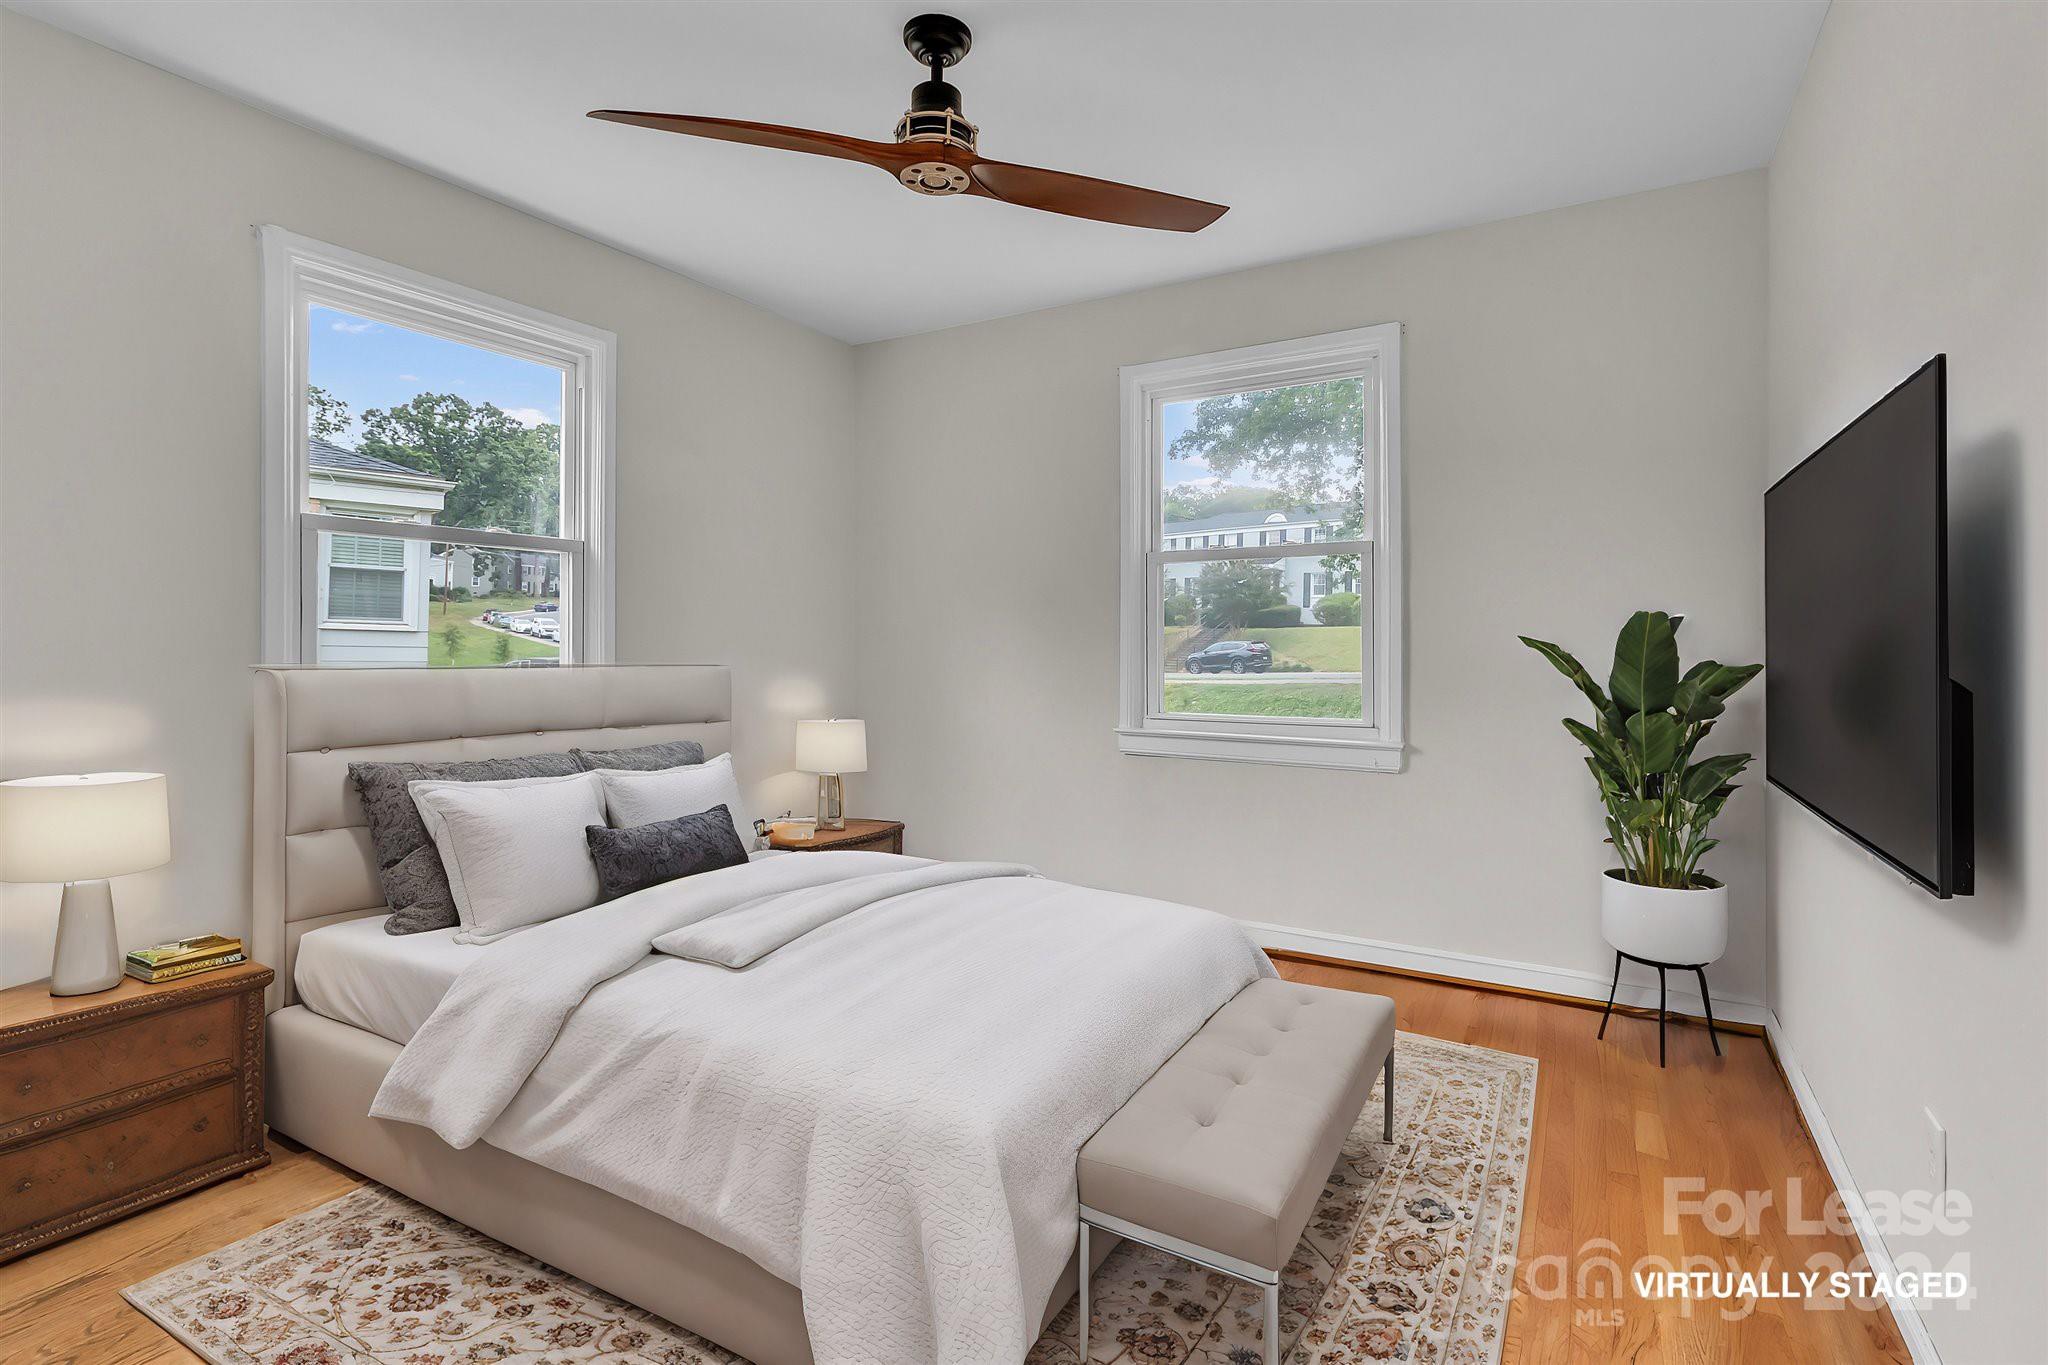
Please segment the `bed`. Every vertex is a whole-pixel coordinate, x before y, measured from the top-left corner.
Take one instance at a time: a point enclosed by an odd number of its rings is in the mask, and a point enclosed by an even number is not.
[[[475,966],[489,953],[490,972],[514,972],[523,953],[531,977],[511,996],[470,990],[465,1006],[499,1013],[472,1023],[464,1047],[482,1072],[510,1065],[519,1032],[558,984],[540,968],[552,959],[545,924],[489,947],[454,943],[451,933],[385,936],[377,917],[385,913],[365,821],[346,774],[350,761],[467,759],[694,739],[712,756],[732,751],[731,679],[723,667],[623,666],[537,670],[258,670],[255,719],[254,952],[278,969],[269,1004],[269,1121],[275,1129],[398,1191],[764,1365],[798,1365],[815,1360],[914,1359],[925,1350],[849,1348],[847,1332],[820,1327],[820,1301],[862,1297],[816,1275],[836,1259],[805,1248],[802,1274],[775,1243],[736,1235],[662,1186],[663,1169],[590,1165],[554,1134],[633,1120],[635,1089],[586,1088],[570,1102],[503,1103],[464,1137],[438,1136],[429,1117],[370,1118],[372,1107],[392,1115],[391,1091],[421,1073],[420,1057],[445,1042],[464,990],[491,975]],[[789,883],[829,880],[832,859],[867,860],[933,881],[1008,876],[999,891],[957,884],[886,904],[940,906],[939,895],[974,896],[974,933],[941,952],[934,935],[962,932],[960,910],[904,923],[868,967],[840,962],[847,940],[816,932],[738,974],[637,950],[638,960],[584,996],[582,985],[562,989],[566,1019],[540,1067],[555,1066],[573,1087],[588,1056],[591,1074],[634,1071],[607,1064],[591,1043],[634,1028],[637,1009],[669,1008],[728,1019],[744,1038],[800,1008],[814,979],[831,1000],[857,995],[861,972],[887,969],[898,944],[927,945],[910,984],[923,981],[986,935],[1010,934],[1005,953],[1028,948],[1035,916],[1060,979],[1115,980],[1108,966],[1091,978],[1075,931],[1107,906],[1106,894],[998,871],[961,871],[873,852],[774,858],[693,878],[675,900],[715,898],[718,877]],[[1218,947],[1187,990],[1171,968],[1184,955],[1171,938],[1159,942],[1168,970],[1142,972],[1152,996],[1111,1017],[1129,1048],[1087,1048],[1062,1018],[1034,1019],[1057,1063],[1069,1053],[1116,1054],[1118,1074],[1076,1073],[1073,1087],[1120,1086],[1111,1113],[1246,977],[1272,972],[1254,947],[1241,963],[1219,929],[1201,929]],[[1012,1296],[1025,1343],[1066,1304],[1077,1285],[1070,1240],[1058,1241],[1056,1257],[1038,1256]],[[797,1188],[809,1168],[797,1153],[788,1197],[825,1245],[848,1246],[848,1227],[812,1187]],[[863,1036],[860,1008],[842,1014],[846,1037],[880,1055],[922,1032],[870,1005],[890,1023]],[[1194,922],[1202,913],[1126,897],[1108,908],[1144,924]],[[676,1170],[719,1139],[708,1124],[664,1145]],[[940,1331],[932,1357],[956,1361],[1022,1353],[1009,1346],[985,1356]],[[1018,1227],[1054,1226],[1053,1197],[1041,1180]],[[623,909],[655,891],[618,901],[590,923],[632,937]],[[1070,1152],[1107,1112],[1055,1134],[1052,1149]],[[747,1073],[729,1071],[699,1089],[746,1092]],[[1005,1067],[1032,1055],[988,1034]],[[927,1018],[945,1003],[937,996],[895,1004]],[[999,1210],[1020,1200],[1006,1186],[982,1202]],[[661,1075],[677,1043],[661,1037],[672,1049],[637,1070]],[[1110,940],[1125,963],[1146,939]],[[1006,1173],[1004,1152],[990,1152],[977,1169]],[[924,1096],[943,1111],[956,1097],[949,1085]],[[557,933],[566,962],[583,934]],[[423,1109],[437,1100],[432,1086],[413,1095]],[[809,1317],[797,1279],[814,1288]],[[1113,1245],[1101,1238],[1091,1259],[1099,1263]],[[1057,1173],[1071,1202],[1071,1166]],[[505,1094],[518,1089],[518,1070],[505,1077]]]

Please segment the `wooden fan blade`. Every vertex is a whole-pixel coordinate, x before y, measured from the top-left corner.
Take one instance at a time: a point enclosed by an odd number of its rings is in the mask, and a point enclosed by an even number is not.
[[[875,166],[894,174],[913,159],[899,144],[869,141],[844,135],[784,126],[710,117],[620,110],[596,110],[587,113],[590,118],[670,132],[850,160]]]
[[[1079,175],[977,158],[968,169],[976,192],[1011,204],[1117,224],[1184,232],[1200,231],[1228,211],[1227,206]]]

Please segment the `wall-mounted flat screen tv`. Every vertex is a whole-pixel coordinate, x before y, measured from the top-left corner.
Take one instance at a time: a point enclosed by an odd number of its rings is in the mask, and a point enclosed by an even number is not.
[[[1938,897],[1970,892],[1972,881],[1970,694],[1950,678],[1947,545],[1945,356],[1937,356],[1775,483],[1766,493],[1766,776],[1771,783]]]

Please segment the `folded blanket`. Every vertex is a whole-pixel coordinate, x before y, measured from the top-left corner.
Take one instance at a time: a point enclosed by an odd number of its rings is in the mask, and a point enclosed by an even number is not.
[[[771,952],[857,910],[894,897],[939,886],[998,877],[1036,877],[1036,871],[1019,863],[955,862],[859,877],[836,883],[773,894],[743,904],[715,916],[654,938],[653,949],[673,956],[730,969],[744,968]]]

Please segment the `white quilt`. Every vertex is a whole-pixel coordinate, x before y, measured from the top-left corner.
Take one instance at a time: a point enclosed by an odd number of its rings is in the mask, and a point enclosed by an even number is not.
[[[371,1112],[428,1126],[457,1147],[483,1141],[632,1200],[734,1247],[800,1288],[819,1365],[999,1365],[1022,1360],[1076,1237],[1075,1156],[1080,1146],[1225,1000],[1273,968],[1233,920],[1188,907],[1011,874],[929,886],[841,913],[737,971],[648,952],[654,938],[739,906],[783,912],[847,879],[926,866],[922,860],[870,853],[814,853],[750,863],[665,885],[521,932],[480,954],[398,1058]]]

